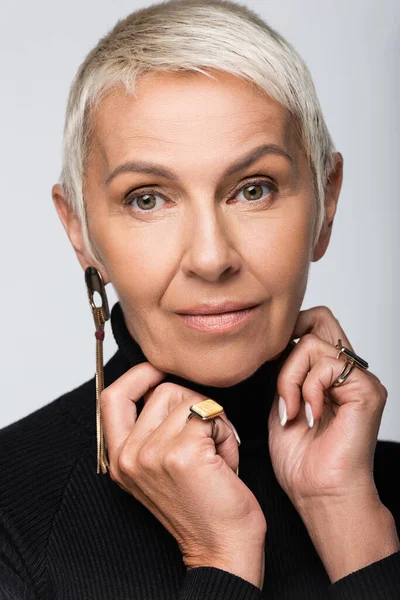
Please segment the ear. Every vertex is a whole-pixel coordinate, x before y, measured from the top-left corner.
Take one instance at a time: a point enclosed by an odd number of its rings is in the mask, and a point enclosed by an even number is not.
[[[61,221],[81,265],[84,270],[89,266],[93,266],[100,271],[104,285],[110,282],[107,272],[103,264],[99,259],[94,260],[91,255],[87,250],[84,244],[81,223],[76,213],[68,203],[62,185],[57,183],[52,188],[52,198]]]
[[[334,155],[335,161],[325,189],[325,217],[318,240],[314,248],[312,262],[317,262],[325,253],[330,240],[334,218],[336,211],[343,178],[343,157],[341,153],[337,152]]]

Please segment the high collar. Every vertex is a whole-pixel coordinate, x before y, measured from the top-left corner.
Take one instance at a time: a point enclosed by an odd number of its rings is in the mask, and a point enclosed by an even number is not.
[[[278,358],[265,362],[248,378],[228,387],[217,387],[205,385],[171,374],[167,374],[163,381],[175,383],[190,389],[214,400],[223,406],[226,415],[236,428],[241,439],[240,453],[255,450],[268,446],[268,418],[276,390],[276,383],[281,366],[296,344],[291,340]],[[118,301],[113,307],[111,313],[111,324],[112,332],[127,370],[132,367],[148,360],[144,354],[140,346],[132,337],[127,327],[122,309]],[[143,406],[143,402],[138,407],[138,415]]]

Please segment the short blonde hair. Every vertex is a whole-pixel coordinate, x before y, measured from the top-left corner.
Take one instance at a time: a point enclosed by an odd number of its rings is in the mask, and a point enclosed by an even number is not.
[[[88,54],[76,73],[69,92],[64,129],[62,167],[60,178],[68,203],[75,211],[82,225],[84,243],[89,254],[96,260],[89,234],[86,205],[83,194],[83,184],[87,159],[90,154],[94,113],[104,95],[122,83],[129,94],[134,92],[136,82],[141,75],[153,72],[200,73],[216,79],[204,69],[213,68],[238,76],[253,84],[254,88],[280,102],[294,118],[296,134],[310,165],[317,204],[317,218],[314,233],[314,246],[318,239],[325,216],[325,190],[334,162],[334,145],[326,125],[309,69],[297,52],[283,37],[249,8],[229,0],[167,0],[136,11],[119,20]]]

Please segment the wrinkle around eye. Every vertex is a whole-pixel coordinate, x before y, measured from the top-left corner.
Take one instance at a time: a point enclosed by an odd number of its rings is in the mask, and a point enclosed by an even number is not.
[[[253,181],[245,184],[226,200],[227,203],[241,203],[246,204],[259,203],[268,201],[272,201],[271,198],[277,191],[277,187],[274,183],[263,180],[261,181]],[[123,202],[124,207],[132,210],[132,212],[138,212],[144,214],[157,212],[163,208],[163,207],[154,207],[147,209],[142,209],[138,206],[134,207],[133,203],[146,196],[152,196],[160,199],[164,202],[164,208],[168,204],[168,200],[164,198],[161,194],[154,192],[156,191],[147,190],[147,191],[139,193],[135,195],[127,195]],[[261,198],[249,199],[237,199],[240,194],[243,194],[246,189],[253,186],[258,186],[262,188],[270,188],[269,193],[262,194]]]
[[[135,213],[146,214],[151,214],[157,212],[162,211],[172,205],[176,204],[176,200],[171,200],[168,195],[175,196],[175,191],[169,194],[158,187],[151,186],[142,186],[131,189],[125,193],[118,195],[116,200],[123,208]],[[260,173],[259,174],[249,175],[235,186],[221,195],[220,199],[228,204],[236,203],[249,204],[260,202],[264,199],[240,199],[240,194],[243,194],[246,188],[253,186],[260,186],[264,188],[269,188],[270,191],[264,194],[265,199],[274,196],[281,191],[281,185],[271,176]],[[156,207],[147,209],[143,209],[133,204],[146,195],[150,195],[154,196],[158,199]],[[284,183],[283,188],[286,187]]]

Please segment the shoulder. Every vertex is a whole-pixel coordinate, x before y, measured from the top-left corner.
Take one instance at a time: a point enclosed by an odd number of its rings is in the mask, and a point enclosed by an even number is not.
[[[379,495],[381,501],[392,513],[400,529],[400,494],[399,479],[400,449],[400,442],[387,440],[378,440],[376,447],[374,459],[374,476],[375,482]]]
[[[4,497],[4,483],[13,481],[13,488],[20,480],[27,492],[31,484],[39,491],[38,480],[52,478],[54,485],[65,476],[69,469],[84,448],[96,435],[96,379],[93,375],[90,379],[12,424],[0,429],[0,470],[2,474],[0,481],[0,506]],[[104,387],[108,386],[127,369],[122,360],[118,350],[104,366]]]
[[[95,382],[92,378],[30,414],[0,430],[0,527],[21,537],[46,535],[46,531],[60,503],[64,489],[75,467],[85,450],[95,437],[95,427],[91,430],[84,420],[85,411],[95,411]],[[36,523],[41,531],[36,532]]]
[[[96,458],[96,380],[93,376],[83,383],[21,419],[5,427],[0,430],[0,514],[7,513],[17,519],[25,517],[40,518],[38,515],[46,513],[46,520],[55,511],[65,488],[81,458],[88,451],[95,466]],[[104,366],[104,382],[105,388],[124,372],[127,368],[118,350]],[[38,513],[31,514],[36,508]]]
[[[43,585],[47,560],[47,547],[57,515],[61,513],[70,489],[83,490],[87,484],[87,479],[96,468],[96,381],[95,376],[21,419],[0,430],[0,562],[7,565],[25,581],[35,581]],[[106,387],[127,368],[117,351],[104,367],[104,381]]]
[[[0,429],[0,467],[3,474],[9,471],[13,471],[13,478],[17,475],[15,468],[29,468],[29,470],[45,466],[43,462],[43,455],[54,454],[57,450],[56,441],[62,445],[65,438],[77,438],[87,437],[89,432],[84,419],[79,419],[74,408],[77,403],[81,404],[83,412],[85,409],[84,405],[90,402],[94,386],[93,378],[65,393],[54,400],[15,422]],[[73,453],[73,448],[69,448],[67,454]]]

